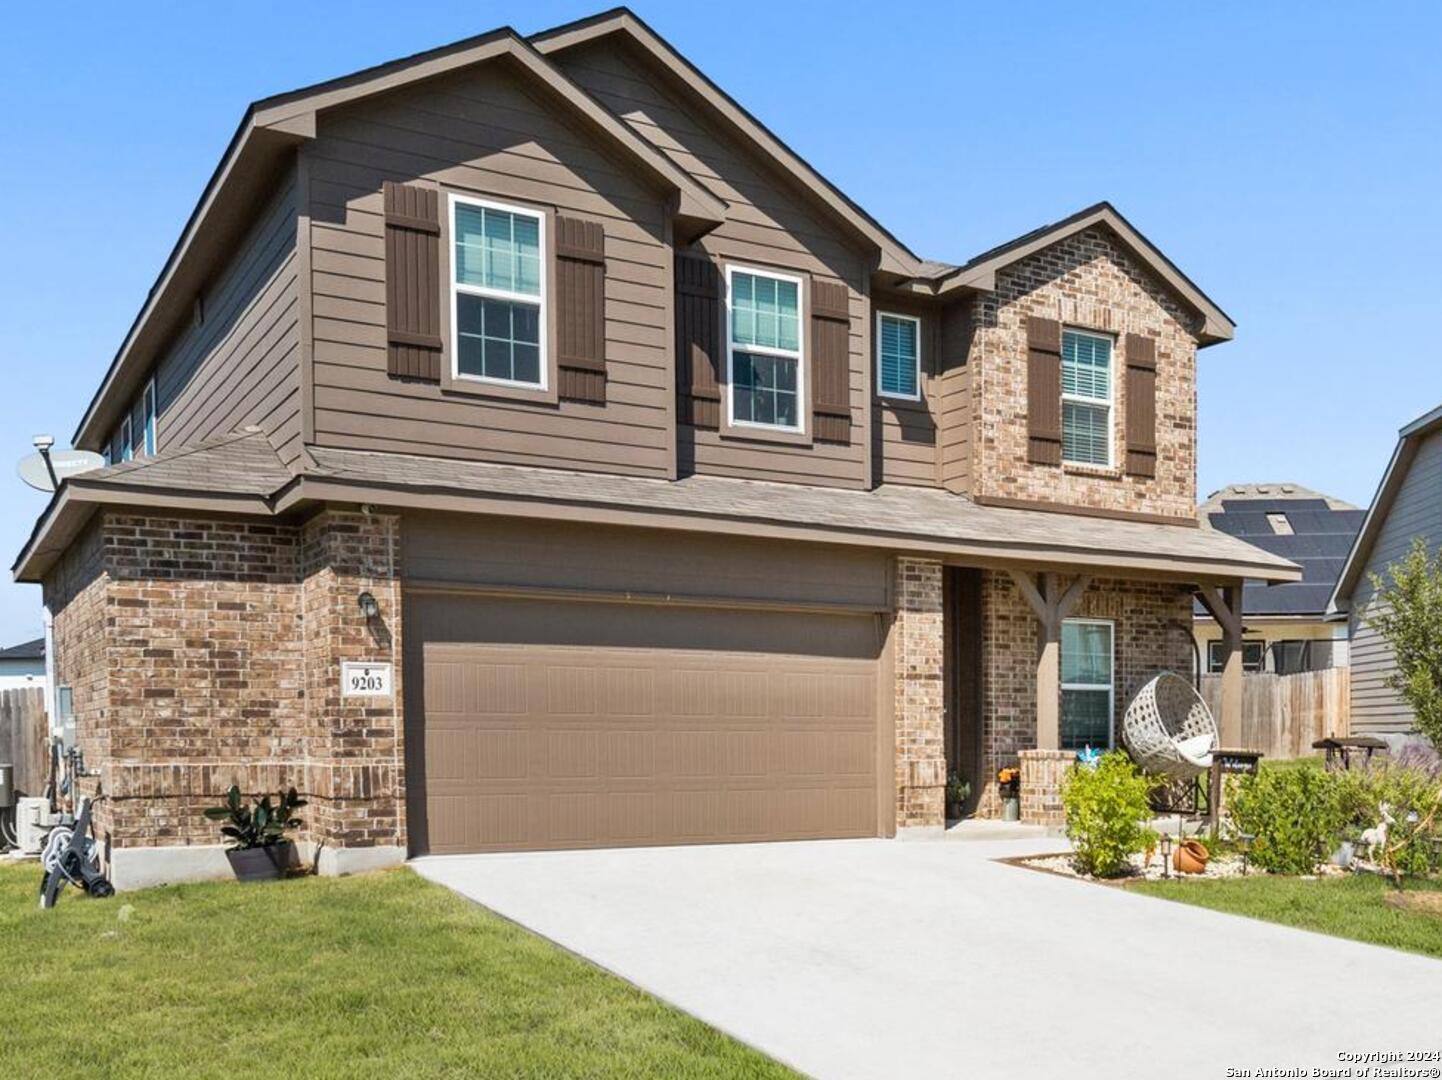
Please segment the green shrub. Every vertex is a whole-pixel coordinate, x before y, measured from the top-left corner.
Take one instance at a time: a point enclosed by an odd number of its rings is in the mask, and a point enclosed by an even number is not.
[[[1066,832],[1074,847],[1076,865],[1079,871],[1101,877],[1114,877],[1127,869],[1131,855],[1144,852],[1155,843],[1155,833],[1147,825],[1152,816],[1149,795],[1153,782],[1141,774],[1128,756],[1120,751],[1113,751],[1102,756],[1094,768],[1073,767],[1063,787],[1062,798],[1066,816]]]
[[[1335,775],[1316,768],[1284,767],[1264,763],[1256,774],[1232,778],[1228,786],[1227,808],[1238,831],[1254,836],[1250,859],[1258,866],[1273,873],[1308,874],[1336,848],[1344,822]]]
[[[1385,850],[1373,851],[1372,859],[1395,878],[1426,875],[1432,867],[1434,838],[1442,835],[1442,780],[1425,769],[1386,764],[1334,773],[1345,836],[1354,840],[1381,821],[1380,806],[1385,803],[1395,822],[1390,826]]]

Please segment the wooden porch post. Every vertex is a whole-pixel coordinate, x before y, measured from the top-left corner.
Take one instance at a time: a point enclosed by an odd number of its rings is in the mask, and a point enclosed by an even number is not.
[[[1243,615],[1242,582],[1237,582],[1220,587],[1200,586],[1197,595],[1222,630],[1222,667],[1220,716],[1218,722],[1221,747],[1229,749],[1246,749],[1242,745],[1243,653]]]
[[[1084,575],[1075,579],[1063,591],[1058,576],[1052,573],[1041,573],[1038,581],[1028,572],[1013,570],[1010,575],[1034,612],[1040,625],[1041,646],[1038,656],[1036,681],[1037,703],[1037,720],[1036,745],[1039,750],[1060,750],[1060,640],[1062,623],[1088,587],[1090,579]]]

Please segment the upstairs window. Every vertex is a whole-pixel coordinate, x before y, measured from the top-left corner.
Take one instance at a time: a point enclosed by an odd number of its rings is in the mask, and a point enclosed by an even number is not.
[[[132,438],[131,418],[128,414],[121,420],[120,431],[121,462],[132,460],[134,448]]]
[[[1063,399],[1062,452],[1065,463],[1105,467],[1112,465],[1112,340],[1106,336],[1074,330],[1064,330],[1062,337],[1062,395]]]
[[[914,317],[880,312],[877,327],[879,392],[881,396],[914,400],[919,400],[920,342],[920,320]]]
[[[1062,749],[1110,748],[1112,744],[1112,723],[1114,702],[1113,655],[1113,624],[1109,621],[1089,619],[1070,619],[1063,622],[1061,641],[1061,692],[1060,741]]]
[[[731,422],[736,425],[800,431],[804,380],[800,301],[801,279],[763,271],[727,267],[728,348]]]
[[[511,386],[545,389],[545,322],[544,215],[535,211],[455,195],[451,196],[453,249],[452,309],[454,376]]]

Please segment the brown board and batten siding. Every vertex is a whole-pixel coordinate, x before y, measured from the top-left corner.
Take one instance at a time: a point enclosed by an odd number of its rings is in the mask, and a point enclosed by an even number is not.
[[[692,248],[714,259],[805,275],[812,282],[845,286],[849,313],[847,389],[852,420],[846,443],[813,439],[806,445],[736,437],[703,427],[693,430],[692,460],[682,464],[695,472],[846,487],[864,486],[868,470],[870,312],[866,294],[867,264],[864,255],[808,205],[801,195],[691,103],[686,93],[625,46],[603,40],[566,50],[553,58],[568,75],[727,203],[727,220]],[[814,400],[806,405],[808,431],[814,429]],[[724,379],[725,341],[721,340],[719,361]]]
[[[162,450],[190,444],[249,425],[261,426],[286,462],[299,456],[301,444],[300,325],[296,251],[297,237],[297,181],[293,170],[284,177],[270,202],[259,209],[254,226],[239,245],[226,268],[200,298],[197,315],[175,340],[156,368],[157,445]]]
[[[309,186],[314,342],[314,432],[318,445],[666,477],[673,466],[669,426],[672,346],[665,328],[670,277],[663,193],[640,182],[627,165],[532,95],[503,68],[489,67],[459,73],[322,117],[316,140],[304,149]],[[444,391],[437,385],[388,375],[383,182],[387,180],[428,184],[498,200],[554,208],[557,218],[596,223],[604,239],[604,272],[588,279],[604,296],[604,386],[582,376],[583,353],[561,357],[561,401],[542,403]],[[550,238],[547,269],[549,302],[556,303],[558,254]],[[593,355],[597,345],[563,329],[561,345],[582,345]],[[441,251],[443,304],[448,305],[449,252]],[[595,241],[594,229],[572,238]],[[441,362],[451,363],[446,341]]]
[[[1435,432],[1421,442],[1384,520],[1353,593],[1350,611],[1351,731],[1353,735],[1399,733],[1411,730],[1413,723],[1411,709],[1385,682],[1396,666],[1390,646],[1366,623],[1377,602],[1370,581],[1370,574],[1386,575],[1388,566],[1406,555],[1415,537],[1423,538],[1432,552],[1442,545],[1442,471],[1442,432]]]

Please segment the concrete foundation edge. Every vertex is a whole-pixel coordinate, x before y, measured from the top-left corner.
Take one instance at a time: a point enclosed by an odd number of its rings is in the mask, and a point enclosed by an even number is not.
[[[222,844],[112,849],[107,872],[115,889],[125,891],[176,883],[233,879],[233,874]],[[379,846],[363,848],[321,848],[318,861],[313,843],[303,842],[298,845],[302,865],[316,864],[318,873],[324,876],[336,876],[385,869],[403,864],[406,859],[405,849],[398,846]]]

